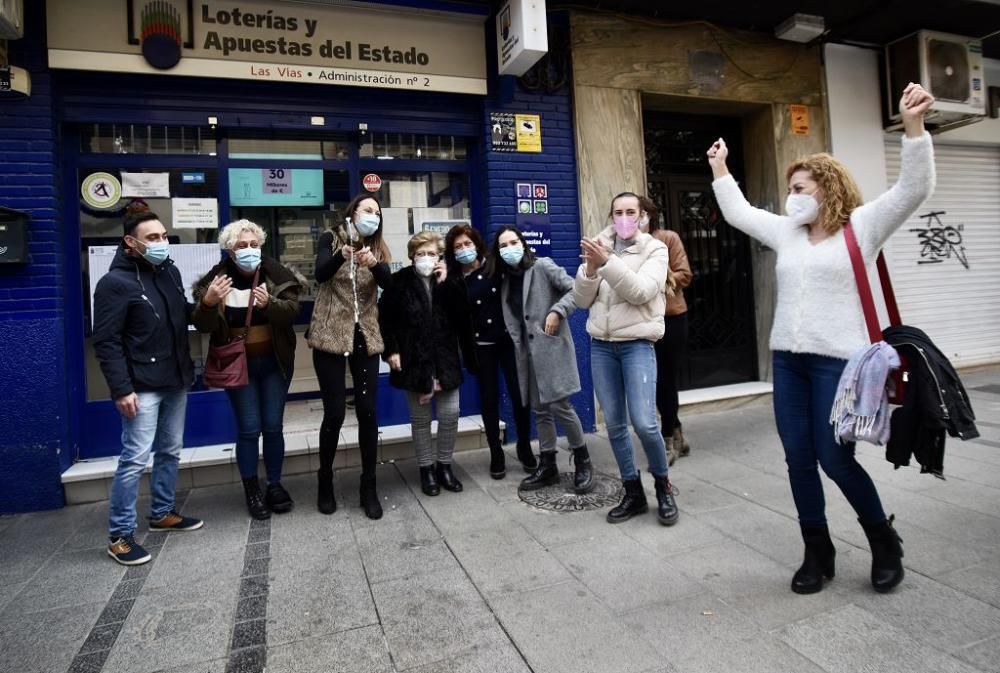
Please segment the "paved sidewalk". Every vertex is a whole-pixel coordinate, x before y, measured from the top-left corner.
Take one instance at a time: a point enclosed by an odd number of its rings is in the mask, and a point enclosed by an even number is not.
[[[424,497],[413,460],[379,466],[378,478],[386,512],[382,521],[367,521],[357,504],[357,470],[337,472],[338,512],[329,518],[315,511],[315,479],[300,476],[285,483],[298,503],[293,513],[250,525],[239,485],[196,489],[183,494],[183,511],[207,519],[203,531],[148,535],[154,562],[126,571],[105,556],[106,503],[0,519],[0,673],[122,672],[219,673],[224,671],[311,672],[655,673],[734,672],[854,673],[858,671],[1000,672],[1000,369],[965,375],[983,436],[974,442],[948,441],[945,482],[910,468],[894,471],[874,446],[859,449],[904,540],[907,577],[894,594],[878,595],[868,585],[870,557],[862,531],[840,492],[827,481],[828,514],[838,551],[836,579],[817,595],[797,596],[787,588],[802,551],[781,453],[768,404],[684,418],[693,453],[674,466],[681,520],[672,528],[659,527],[652,513],[615,527],[604,522],[605,510],[556,514],[531,508],[517,497],[518,469],[501,481],[490,480],[486,450],[458,455],[458,472],[466,492]],[[605,438],[590,436],[597,469],[615,476],[614,461]],[[568,454],[560,453],[560,467],[569,470]]]

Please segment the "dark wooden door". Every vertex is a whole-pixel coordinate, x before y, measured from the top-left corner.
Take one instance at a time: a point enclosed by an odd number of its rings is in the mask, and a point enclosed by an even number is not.
[[[680,382],[682,390],[758,380],[753,280],[749,237],[730,226],[722,217],[711,186],[712,178],[704,152],[722,134],[731,148],[730,165],[741,167],[739,125],[731,119],[659,114],[646,114],[647,169],[648,195],[661,207],[663,227],[676,231],[684,244],[693,273],[692,283],[685,291],[689,322],[688,358],[681,366]]]

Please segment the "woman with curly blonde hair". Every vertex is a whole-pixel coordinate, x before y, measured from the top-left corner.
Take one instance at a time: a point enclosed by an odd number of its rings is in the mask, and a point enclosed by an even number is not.
[[[902,166],[898,182],[882,196],[863,206],[858,187],[842,164],[828,154],[816,154],[792,163],[787,169],[788,191],[785,217],[754,208],[746,200],[726,167],[727,147],[721,138],[706,152],[715,178],[713,188],[724,217],[731,224],[776,251],[777,302],[770,340],[773,357],[774,409],[778,432],[784,448],[792,492],[805,545],[805,560],[792,579],[791,590],[803,594],[821,591],[824,577],[833,579],[835,551],[826,522],[824,494],[817,465],[837,484],[857,514],[872,548],[871,584],[877,592],[888,592],[903,579],[901,541],[887,518],[873,481],[854,457],[854,443],[842,445],[835,438],[828,421],[840,377],[851,354],[869,342],[843,228],[850,220],[866,265],[873,263],[883,245],[933,191],[935,175],[931,137],[923,128],[924,115],[935,99],[917,84],[909,84],[902,94],[900,105],[905,131],[902,141]]]

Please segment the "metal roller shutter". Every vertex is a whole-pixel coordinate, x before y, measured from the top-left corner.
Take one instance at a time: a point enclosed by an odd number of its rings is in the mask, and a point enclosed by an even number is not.
[[[935,143],[937,182],[935,193],[891,238],[885,249],[903,322],[923,329],[956,366],[970,366],[1000,361],[1000,146],[951,145]],[[900,136],[886,138],[885,150],[889,185],[894,183],[899,172]]]

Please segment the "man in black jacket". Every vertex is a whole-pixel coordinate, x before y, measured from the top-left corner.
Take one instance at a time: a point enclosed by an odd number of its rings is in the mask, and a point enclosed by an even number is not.
[[[147,211],[126,215],[123,240],[107,274],[99,281],[94,294],[94,348],[118,411],[122,414],[122,451],[112,486],[109,507],[109,555],[123,565],[137,565],[148,562],[151,557],[134,539],[138,485],[152,450],[154,458],[150,480],[151,502],[149,530],[194,530],[202,527],[204,522],[175,513],[175,488],[184,426],[187,392],[194,378],[187,331],[191,310],[186,300],[179,271],[171,261],[165,227],[154,213]]]

